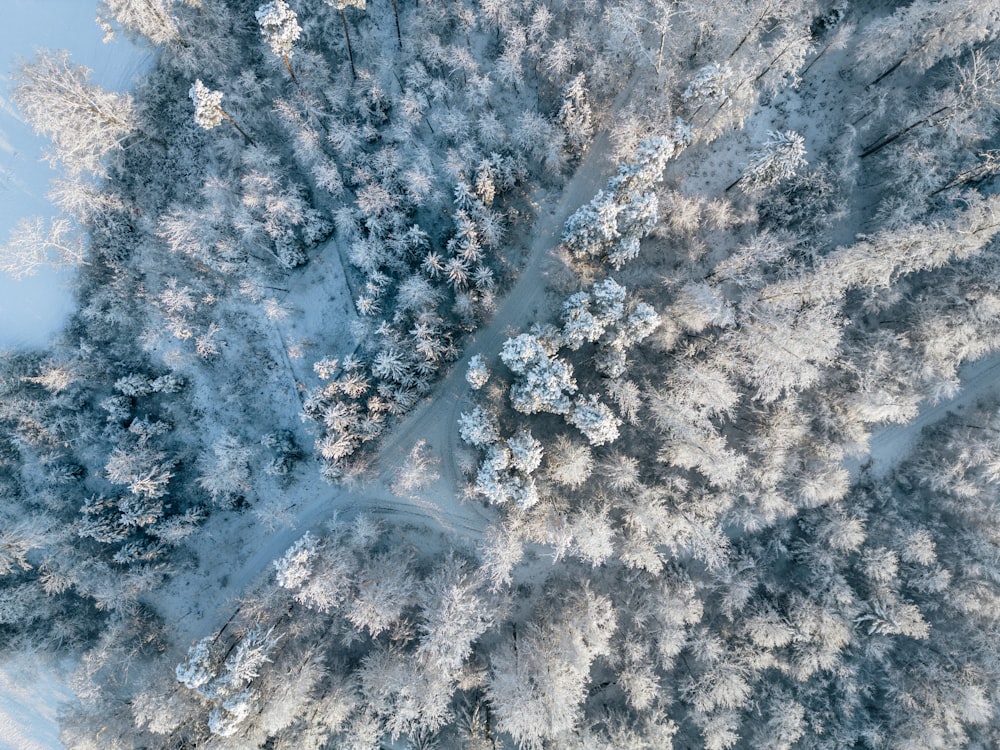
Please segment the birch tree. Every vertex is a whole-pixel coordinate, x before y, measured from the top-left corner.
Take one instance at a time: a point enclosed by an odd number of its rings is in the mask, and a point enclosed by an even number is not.
[[[25,115],[35,131],[50,138],[54,148],[46,157],[51,164],[61,164],[73,173],[104,174],[102,160],[110,152],[121,149],[137,124],[131,95],[107,91],[89,82],[91,70],[70,61],[68,51],[41,50],[33,61],[23,63],[15,75],[16,84],[13,94],[14,101]]]

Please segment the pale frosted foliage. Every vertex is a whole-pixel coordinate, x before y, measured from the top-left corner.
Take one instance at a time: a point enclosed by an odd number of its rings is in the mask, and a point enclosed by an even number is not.
[[[42,548],[48,540],[49,530],[54,525],[50,517],[36,513],[25,519],[16,521],[0,515],[0,577],[18,570],[23,571],[31,570],[33,566],[26,559],[31,550]]]
[[[421,596],[422,603],[421,622],[419,628],[421,635],[417,653],[418,657],[443,676],[449,677],[457,672],[471,653],[474,641],[493,623],[489,605],[479,593],[477,579],[466,570],[464,563],[451,559],[425,582]]]
[[[276,579],[279,586],[291,589],[297,588],[303,584],[312,572],[312,562],[316,552],[316,541],[308,531],[306,534],[288,549],[284,555],[273,563],[276,569]]]
[[[733,69],[727,64],[712,63],[699,69],[683,93],[681,98],[688,100],[721,99],[726,95],[734,80]]]
[[[17,278],[34,275],[40,268],[73,266],[85,263],[85,245],[82,237],[69,220],[63,217],[58,217],[48,222],[40,217],[21,218],[10,234],[7,244],[0,249],[0,271]]]
[[[928,69],[940,60],[960,54],[962,50],[983,40],[995,37],[998,32],[996,7],[993,3],[976,0],[946,0],[940,3],[929,0],[917,0],[912,3],[899,6],[891,16],[874,19],[866,25],[860,39],[857,58],[873,72],[885,72],[871,66],[875,63],[888,68],[898,62],[921,71]]]
[[[226,435],[212,443],[211,453],[202,457],[202,470],[197,480],[198,485],[207,492],[215,502],[225,505],[231,502],[238,496],[250,489],[250,460],[253,450],[243,445],[235,436]]]
[[[274,626],[265,631],[260,625],[255,625],[242,638],[225,662],[226,672],[222,678],[226,691],[240,690],[259,676],[264,665],[271,662],[270,654],[280,640],[280,636],[273,636]]]
[[[22,64],[15,77],[16,83],[12,98],[37,133],[47,136],[53,142],[53,152],[47,157],[52,163],[61,162],[70,172],[103,174],[102,159],[110,152],[123,148],[126,140],[135,128],[136,120],[131,95],[108,92],[89,82],[91,70],[71,62],[67,51],[42,51],[35,60]]]
[[[805,155],[806,151],[803,137],[793,131],[770,131],[767,139],[761,148],[752,154],[750,163],[740,182],[741,186],[750,191],[760,190],[792,177],[806,165]]]
[[[754,310],[750,319],[744,322],[739,331],[730,334],[739,363],[738,371],[757,391],[756,397],[765,402],[775,401],[783,392],[803,389],[817,382],[824,368],[834,361],[842,336],[842,320],[834,305],[819,305],[793,310],[784,310],[761,306]]]
[[[549,478],[558,483],[572,488],[580,486],[585,483],[593,471],[594,461],[591,450],[588,445],[571,441],[563,436],[559,436],[549,449],[546,461],[546,472]]]
[[[595,509],[582,510],[574,519],[571,525],[572,541],[571,548],[572,552],[595,567],[606,561],[614,552],[614,539],[615,533],[610,522],[606,509]]]
[[[606,190],[599,191],[589,203],[579,209],[566,220],[562,241],[571,254],[577,258],[603,258],[618,268],[638,254],[641,240],[654,228],[658,218],[658,200],[653,186],[659,181],[667,160],[675,153],[676,144],[669,139],[657,137],[641,142],[628,161],[619,167],[617,175],[609,180]]]
[[[413,593],[413,583],[407,571],[410,563],[407,558],[384,556],[373,560],[370,565],[359,573],[357,579],[357,591],[347,616],[349,621],[360,631],[367,630],[369,635],[374,638],[397,622]]]
[[[189,95],[195,107],[194,119],[196,124],[200,127],[207,130],[216,127],[222,123],[225,117],[221,105],[224,94],[220,91],[210,89],[204,85],[200,79],[196,79],[189,90]]]
[[[516,434],[507,440],[507,445],[509,449],[511,466],[518,471],[524,474],[530,474],[535,471],[541,463],[543,455],[542,443],[531,435],[530,430],[522,429]]]
[[[293,54],[293,48],[295,43],[301,35],[301,29],[297,20],[297,15],[284,0],[274,0],[259,7],[255,14],[262,35],[269,46],[273,54],[282,59],[289,59]]]
[[[173,475],[172,465],[167,459],[166,454],[144,447],[116,447],[109,455],[105,468],[108,480],[112,483],[127,486],[131,492],[138,496],[150,499],[162,498],[166,493],[168,484]]]
[[[690,282],[682,287],[671,310],[674,315],[688,330],[697,333],[710,326],[730,326],[734,320],[731,308],[720,291],[705,283]]]
[[[391,492],[400,497],[411,496],[415,493],[426,488],[430,484],[437,480],[440,476],[435,469],[440,462],[430,454],[426,441],[420,440],[413,447],[404,462],[395,473],[391,487]]]
[[[568,422],[578,428],[592,445],[599,446],[617,440],[621,423],[608,406],[600,402],[595,394],[590,396],[577,399],[566,418]]]
[[[491,525],[486,531],[480,553],[483,571],[490,582],[492,590],[496,591],[510,584],[514,567],[520,562],[524,554],[523,544],[512,530],[498,525]]]
[[[596,341],[604,332],[605,328],[590,310],[591,296],[585,292],[580,292],[570,296],[563,304],[562,315],[563,324],[562,333],[565,345],[572,350],[579,349],[584,343]]]
[[[175,672],[177,680],[187,688],[209,694],[207,686],[216,676],[214,661],[211,654],[210,649],[213,640],[213,636],[207,636],[189,648],[187,660],[176,666]]]
[[[129,31],[139,33],[155,44],[163,44],[184,43],[179,34],[176,21],[171,12],[172,0],[101,0],[98,6],[98,24],[105,33],[105,42],[114,37],[113,23],[117,23]]]
[[[505,643],[493,652],[486,691],[496,716],[498,729],[508,733],[521,748],[541,748],[543,743],[573,730],[582,717],[581,703],[586,699],[586,687],[593,659],[608,654],[609,642],[617,624],[610,599],[595,595],[586,587],[568,594],[564,608],[556,618],[539,626],[530,623],[519,633],[515,648]]]
[[[577,390],[571,367],[567,362],[550,354],[539,338],[530,334],[522,334],[505,342],[499,355],[506,366],[518,376],[510,392],[512,405],[519,411],[530,414],[542,411],[563,414],[569,410],[571,405],[570,398]]]
[[[327,4],[341,11],[349,7],[357,8],[360,10],[365,10],[366,6],[366,0],[325,0]]]
[[[490,501],[499,504],[513,502],[521,508],[527,508],[536,504],[539,498],[534,481],[531,477],[517,471],[514,465],[511,451],[506,445],[494,444],[489,447],[477,473],[475,489]]]
[[[245,690],[226,699],[221,705],[214,708],[209,712],[208,726],[211,733],[223,737],[229,737],[233,735],[239,730],[239,726],[250,714],[254,707],[252,700],[254,696],[250,690]]]
[[[473,389],[477,390],[483,387],[489,379],[490,374],[483,356],[477,354],[470,359],[466,373],[466,380]]]
[[[465,442],[478,447],[483,447],[499,441],[500,435],[496,415],[476,405],[471,412],[464,412],[460,414],[458,421],[460,435]]]
[[[903,635],[923,640],[929,636],[930,628],[919,609],[913,604],[896,600],[895,597],[889,596],[883,599],[877,599],[869,603],[869,609],[855,618],[855,624],[869,635]]]
[[[594,131],[593,117],[589,94],[586,89],[584,73],[580,73],[572,79],[563,92],[563,103],[558,114],[558,122],[565,132],[567,144],[574,153],[582,152],[590,142]]]

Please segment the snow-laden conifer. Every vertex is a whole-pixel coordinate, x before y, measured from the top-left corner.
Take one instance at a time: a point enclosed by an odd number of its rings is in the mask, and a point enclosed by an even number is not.
[[[195,109],[194,119],[197,125],[202,128],[208,130],[215,128],[224,121],[228,121],[244,138],[249,145],[256,146],[255,141],[251,137],[221,106],[223,95],[222,91],[213,90],[204,85],[200,79],[196,79],[189,90],[189,97],[193,102]]]
[[[477,354],[470,358],[465,378],[473,390],[477,390],[483,387],[489,379],[490,375],[485,359],[482,355]]]
[[[465,442],[478,447],[483,447],[497,442],[500,438],[499,428],[495,415],[479,406],[475,406],[471,412],[464,412],[460,414],[458,421],[460,435]]]
[[[284,0],[273,0],[257,8],[255,15],[262,35],[274,55],[282,60],[292,78],[297,82],[290,60],[294,53],[294,45],[301,35],[301,28],[298,23],[297,15]]]
[[[806,164],[805,155],[806,151],[803,136],[793,131],[770,131],[767,139],[760,149],[753,152],[750,162],[743,176],[727,189],[738,184],[746,190],[751,192],[764,189],[792,177]]]
[[[598,446],[613,442],[618,438],[621,421],[617,418],[609,407],[599,401],[596,395],[590,395],[576,400],[566,417],[567,421],[577,427],[584,435],[592,445]]]

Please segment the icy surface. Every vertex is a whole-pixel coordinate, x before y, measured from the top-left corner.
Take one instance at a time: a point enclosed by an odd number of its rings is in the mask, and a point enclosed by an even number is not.
[[[93,69],[92,81],[108,89],[123,90],[130,88],[138,75],[150,66],[152,52],[119,39],[104,45],[101,31],[95,23],[96,3],[92,0],[3,0],[4,17],[0,29],[0,202],[0,243],[4,243],[18,219],[28,216],[49,216],[53,211],[46,197],[50,180],[58,173],[42,160],[47,140],[36,136],[20,116],[10,99],[12,73],[21,59],[30,59],[38,48],[69,49],[73,61]],[[44,346],[74,308],[69,285],[73,274],[66,271],[43,271],[19,282],[0,274],[0,348],[19,346]]]

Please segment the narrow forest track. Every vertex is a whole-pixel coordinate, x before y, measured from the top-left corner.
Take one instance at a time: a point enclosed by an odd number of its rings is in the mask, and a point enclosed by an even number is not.
[[[184,617],[176,626],[177,646],[184,649],[194,640],[219,630],[230,618],[238,601],[286,550],[307,532],[322,534],[324,526],[335,518],[349,520],[363,512],[402,523],[437,527],[457,544],[476,545],[494,517],[478,500],[462,501],[464,479],[456,457],[463,451],[457,428],[458,415],[469,405],[469,387],[464,377],[470,358],[482,354],[492,366],[506,337],[545,317],[548,282],[561,262],[553,253],[559,246],[565,220],[602,188],[614,169],[607,127],[596,136],[554,202],[549,188],[537,187],[530,200],[537,212],[535,223],[526,234],[532,238],[516,282],[498,301],[498,309],[489,322],[466,339],[463,354],[428,395],[392,429],[375,454],[368,483],[360,487],[332,487],[321,478],[317,460],[302,462],[288,491],[291,509],[284,527],[272,530],[250,513],[209,520],[208,538],[216,540],[214,555],[200,559],[195,569],[176,577],[156,595],[159,599],[170,600],[186,602]],[[424,440],[437,463],[433,468],[441,475],[427,486],[405,497],[391,491],[398,471],[417,442]],[[626,85],[617,97],[605,119],[609,124],[630,96],[633,86]]]
[[[943,399],[937,403],[923,402],[916,417],[905,424],[890,424],[874,431],[870,440],[870,453],[865,460],[870,462],[873,476],[880,478],[887,476],[911,453],[925,429],[939,422],[950,414],[972,411],[979,401],[995,400],[1000,394],[1000,351],[985,355],[977,360],[965,363],[959,370],[960,391],[953,398]],[[860,463],[854,462],[849,466],[856,477]]]
[[[462,517],[482,533],[493,517],[475,502],[461,503],[463,475],[458,459],[465,449],[458,435],[457,422],[461,411],[470,407],[470,387],[464,378],[470,358],[482,355],[492,372],[500,364],[497,357],[504,341],[514,333],[522,331],[535,322],[547,320],[546,296],[550,281],[562,262],[553,254],[560,244],[565,221],[601,189],[613,172],[609,131],[606,126],[594,138],[568,182],[562,187],[557,201],[549,203],[550,190],[539,187],[530,201],[538,213],[524,263],[513,286],[503,297],[494,316],[466,340],[462,356],[426,397],[398,423],[380,447],[374,465],[375,478],[368,488],[384,498],[389,507],[403,509],[418,502],[432,517],[438,512],[455,518]],[[435,467],[440,476],[420,493],[422,499],[394,497],[390,489],[397,472],[415,445],[424,440],[432,455],[441,462]],[[604,119],[609,124],[628,100],[634,87],[634,79],[621,90]]]

